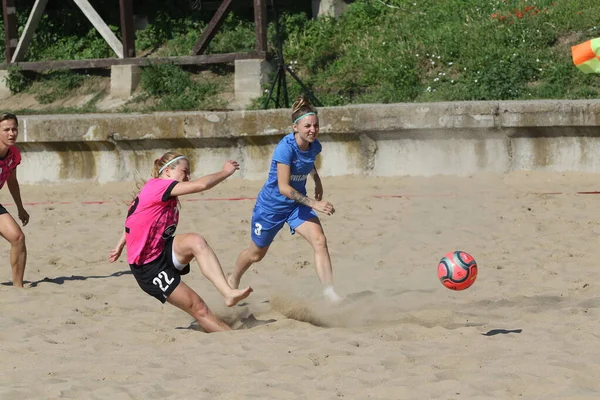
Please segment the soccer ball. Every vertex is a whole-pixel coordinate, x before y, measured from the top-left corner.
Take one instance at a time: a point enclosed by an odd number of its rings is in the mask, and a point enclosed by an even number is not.
[[[469,254],[462,251],[453,251],[446,254],[439,262],[437,271],[438,277],[443,285],[449,289],[458,291],[467,289],[475,282],[478,270],[476,260]]]

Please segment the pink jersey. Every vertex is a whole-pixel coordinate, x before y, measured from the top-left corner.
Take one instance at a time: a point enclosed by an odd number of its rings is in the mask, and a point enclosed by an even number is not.
[[[140,266],[156,259],[164,249],[166,240],[174,235],[178,222],[179,214],[177,197],[170,197],[171,191],[178,181],[154,178],[147,182],[131,205],[125,223],[127,253],[128,263]]]
[[[21,160],[21,156],[20,152],[18,148],[14,146],[10,146],[7,154],[4,158],[0,158],[0,188],[2,188],[5,183],[8,179],[13,170],[20,164]]]

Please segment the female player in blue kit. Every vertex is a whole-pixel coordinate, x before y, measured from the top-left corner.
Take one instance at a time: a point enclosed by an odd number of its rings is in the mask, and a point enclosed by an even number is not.
[[[286,222],[289,226],[292,235],[297,232],[309,242],[314,249],[315,265],[318,278],[324,286],[324,294],[331,302],[337,302],[342,299],[334,292],[332,267],[326,239],[316,211],[330,215],[334,214],[335,210],[332,204],[322,199],[323,189],[314,161],[323,148],[317,138],[319,131],[319,123],[317,111],[305,97],[299,97],[292,107],[293,132],[285,136],[277,145],[273,155],[267,180],[259,194],[253,212],[251,226],[252,243],[239,254],[233,271],[229,278],[229,283],[232,288],[238,288],[242,276],[252,264],[263,259],[276,235]],[[306,196],[306,182],[309,174],[313,177],[315,184],[315,199]]]

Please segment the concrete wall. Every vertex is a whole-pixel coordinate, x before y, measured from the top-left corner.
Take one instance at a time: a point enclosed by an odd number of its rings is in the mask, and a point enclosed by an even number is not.
[[[351,175],[382,176],[451,174],[466,175],[481,172],[503,172],[513,170],[540,170],[600,172],[600,127],[600,101],[534,101],[530,102],[475,102],[362,105],[323,108],[319,110],[323,151],[317,165],[323,176]],[[23,116],[20,120],[19,146],[24,154],[18,172],[21,183],[31,183],[92,180],[103,182],[133,179],[136,172],[147,178],[154,159],[170,149],[180,151],[191,160],[194,177],[219,170],[226,159],[237,159],[242,165],[239,177],[261,180],[265,178],[273,148],[280,138],[291,129],[290,110],[280,110],[220,112],[187,112],[171,113]]]

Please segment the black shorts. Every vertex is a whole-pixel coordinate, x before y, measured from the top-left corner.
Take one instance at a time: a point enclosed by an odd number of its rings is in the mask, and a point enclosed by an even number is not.
[[[189,264],[180,270],[173,264],[173,257],[172,248],[174,237],[170,237],[166,242],[164,250],[155,260],[140,266],[130,264],[130,268],[138,284],[143,291],[156,298],[164,304],[167,298],[175,289],[181,281],[180,276],[190,272],[190,268]]]
[[[0,215],[7,214],[8,212],[5,207],[0,204]]]

